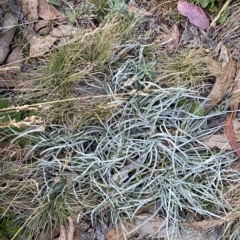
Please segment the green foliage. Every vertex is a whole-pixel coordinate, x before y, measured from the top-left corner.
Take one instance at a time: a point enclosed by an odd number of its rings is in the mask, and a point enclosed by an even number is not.
[[[216,12],[217,14],[218,10],[219,12],[224,3],[224,0],[193,0],[193,2],[198,4],[203,8],[212,12]],[[229,14],[229,9],[226,10],[222,13],[221,18],[217,21],[220,23],[221,23],[225,22]]]
[[[11,240],[18,231],[19,231],[20,227],[17,225],[16,224],[16,216],[13,214],[9,214],[11,213],[7,212],[7,216],[0,218],[0,239],[3,240]]]
[[[178,102],[178,106],[181,107],[181,106],[188,112],[192,114],[200,117],[204,116],[204,109],[200,107],[198,103],[192,100],[188,99],[183,99]]]
[[[66,10],[65,14],[66,12],[66,16],[71,23],[74,24],[77,22],[77,18],[74,12],[70,10]]]
[[[47,0],[47,2],[56,6],[61,6],[61,2],[57,0]]]
[[[222,14],[219,20],[218,19],[219,23],[224,23],[227,19],[229,15],[230,10],[228,9],[226,9]]]

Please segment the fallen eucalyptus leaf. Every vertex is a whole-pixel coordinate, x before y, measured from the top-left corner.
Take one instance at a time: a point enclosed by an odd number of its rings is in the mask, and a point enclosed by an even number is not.
[[[218,77],[222,75],[223,74],[223,70],[220,63],[209,57],[208,56],[205,60],[206,65],[208,69],[211,73],[213,76]]]
[[[218,226],[222,225],[226,220],[222,219],[219,219],[215,220],[204,220],[196,222],[188,223],[184,223],[182,224],[188,227],[204,230],[209,230]]]
[[[202,140],[203,141],[201,142],[207,146],[212,149],[213,148],[217,148],[221,150],[232,150],[232,148],[230,144],[227,136],[225,135],[227,134],[216,134],[211,136],[206,139]]]
[[[218,103],[223,99],[232,83],[236,72],[236,65],[232,58],[230,58],[228,64],[222,70],[221,74],[218,74],[216,77],[216,81],[208,97],[208,101],[206,103],[204,107],[205,111],[205,113],[209,113],[216,105]]]
[[[240,99],[240,67],[239,67],[236,73],[235,80],[234,78],[235,85],[233,89],[233,91],[231,101],[231,110],[236,113],[235,111],[237,111],[239,107]]]
[[[178,3],[177,7],[180,14],[187,17],[192,24],[204,30],[208,30],[210,26],[210,24],[206,14],[205,13],[202,8],[196,5],[180,0],[178,2]]]
[[[217,148],[221,150],[233,150],[232,146],[230,145],[229,140],[226,134],[226,133],[222,134],[218,134],[212,135],[208,137],[203,140],[202,139],[202,143],[209,147],[210,148]],[[233,119],[232,123],[233,129],[234,134],[237,142],[240,142],[240,123],[237,119]]]

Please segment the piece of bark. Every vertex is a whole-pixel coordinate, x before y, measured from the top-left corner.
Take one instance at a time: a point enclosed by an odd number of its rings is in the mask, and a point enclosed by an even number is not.
[[[60,235],[58,239],[59,240],[67,240],[67,235],[65,227],[62,225],[60,227]]]

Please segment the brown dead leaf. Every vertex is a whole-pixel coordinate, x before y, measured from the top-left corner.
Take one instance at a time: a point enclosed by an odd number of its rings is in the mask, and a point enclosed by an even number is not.
[[[30,42],[30,57],[35,57],[35,56],[43,54],[50,50],[50,49],[54,43],[54,42],[58,39],[49,35],[45,36],[47,37],[41,37],[33,36]]]
[[[173,40],[172,41],[168,43],[167,48],[167,52],[170,54],[174,53],[177,49],[179,42],[180,37],[180,33],[177,25],[175,23],[171,31],[171,36]]]
[[[6,61],[7,66],[10,67],[15,67],[21,69],[23,64],[23,58],[22,49],[18,46],[13,49],[13,50],[9,55]]]
[[[202,141],[204,144],[210,148],[214,148],[215,147],[222,150],[234,150],[231,145],[230,146],[229,140],[226,134],[226,133],[222,134],[218,134],[212,135]],[[232,122],[233,127],[233,131],[237,142],[240,142],[240,122],[236,119],[235,118]]]
[[[222,219],[219,219],[215,220],[204,220],[196,222],[188,223],[184,223],[182,224],[188,227],[194,228],[202,230],[209,230],[213,228],[217,227],[223,224],[226,220]]]
[[[208,97],[209,100],[206,103],[204,107],[206,113],[209,113],[216,105],[218,103],[223,99],[232,83],[236,72],[236,65],[232,58],[231,57],[227,65],[223,69],[222,74],[217,75],[216,77],[216,81]]]
[[[220,62],[222,63],[222,67],[225,67],[229,61],[230,57],[229,56],[228,51],[225,45],[223,44],[222,43],[221,47],[219,59],[219,63]]]
[[[144,213],[149,213],[154,214],[156,210],[156,205],[157,204],[153,203],[149,205],[144,205],[137,209],[136,209],[135,213],[136,211],[136,215],[138,215]]]
[[[222,150],[232,150],[232,148],[230,144],[229,143],[228,136],[227,138],[226,134],[217,134],[213,135],[209,137],[208,138],[203,140],[202,143],[209,147],[210,148],[215,148],[215,147]]]
[[[238,110],[240,101],[240,67],[239,67],[236,73],[235,80],[234,78],[235,85],[233,89],[233,92],[231,100],[231,109],[234,113],[235,116],[236,112],[234,111]]]
[[[40,17],[45,20],[48,20],[53,19],[53,20],[57,19],[61,21],[65,19],[65,18],[64,14],[60,13],[54,6],[46,2],[48,1],[44,0],[38,0],[39,2],[39,13],[38,11],[39,17]]]
[[[128,8],[128,12],[132,13],[136,13],[143,17],[151,17],[153,14],[149,12],[142,8],[136,7],[132,5],[129,5]]]
[[[2,28],[1,27],[2,31],[0,37],[0,64],[5,60],[9,52],[9,46],[13,37],[15,30],[15,25],[17,22],[17,20],[14,15],[10,12],[8,12],[4,18],[4,20]]]
[[[34,30],[37,32],[42,29],[47,27],[49,25],[50,21],[51,20],[39,20],[38,22],[34,24]]]
[[[218,77],[222,75],[223,74],[223,70],[220,63],[209,57],[208,56],[205,60],[206,65],[208,69],[211,73],[212,74],[216,77]]]
[[[138,233],[140,239],[147,235],[157,234],[156,235],[157,238],[163,238],[167,236],[167,231],[168,229],[168,234],[171,235],[172,227],[170,226],[167,230],[165,226],[164,223],[164,219],[160,217],[145,213],[146,214],[141,214],[137,216],[136,217],[133,223],[126,223],[122,224],[118,223],[116,229],[112,229],[106,233],[106,240],[123,240],[126,238],[124,237],[129,238],[133,236],[137,233]]]
[[[75,28],[69,25],[61,25],[57,27],[55,27],[53,28],[51,32],[50,31],[51,36],[56,37],[68,37],[72,36],[76,34],[78,34],[78,30]]]
[[[38,18],[38,0],[19,0],[23,14],[27,19],[29,22],[33,22],[37,20]]]

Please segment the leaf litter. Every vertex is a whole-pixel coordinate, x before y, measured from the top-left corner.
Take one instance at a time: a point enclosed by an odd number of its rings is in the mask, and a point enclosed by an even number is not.
[[[208,96],[208,99],[204,107],[205,111],[206,114],[210,112],[225,96],[228,90],[232,84],[235,76],[236,70],[236,64],[233,60],[230,56],[229,61],[225,67],[220,70],[219,66],[217,68],[213,70],[213,74],[215,74],[216,78],[216,80],[210,93]],[[214,68],[211,67],[213,66],[217,66],[218,65],[213,59],[209,58],[208,60],[207,58],[207,67],[211,66],[209,69],[210,71]]]
[[[154,237],[159,238],[164,238],[171,235],[172,228],[171,225],[166,228],[165,223],[165,219],[157,216],[152,215],[147,213],[142,213],[144,214],[140,214],[135,217],[133,222],[119,223],[117,225],[115,230],[115,228],[110,230],[106,233],[106,240],[125,240],[126,238],[130,238],[137,234],[139,235],[139,239],[143,239],[142,238],[147,236],[148,235],[154,235]]]

